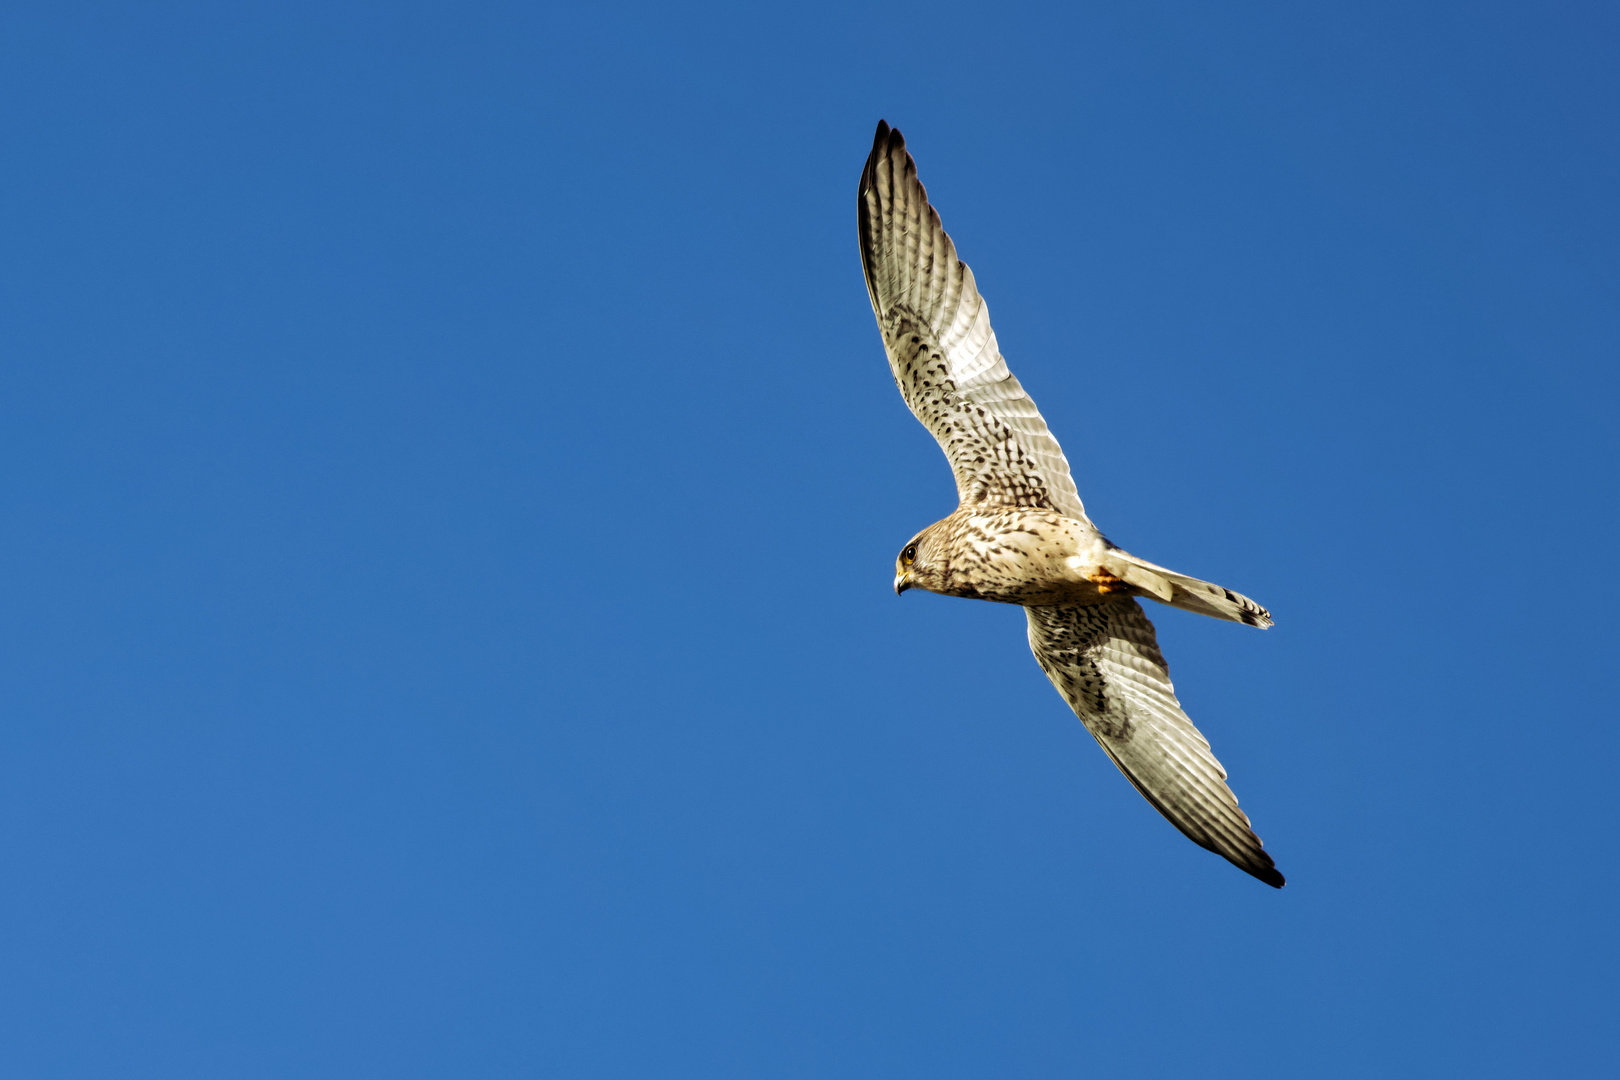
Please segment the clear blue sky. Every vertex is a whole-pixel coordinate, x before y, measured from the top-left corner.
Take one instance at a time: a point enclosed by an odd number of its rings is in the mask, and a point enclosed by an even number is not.
[[[17,1078],[1613,1076],[1620,745],[1613,700],[1620,251],[1620,22],[1612,4],[1402,4],[709,6],[13,4],[0,21],[0,1074]],[[1278,617],[1266,633],[1154,608],[1172,674],[1290,884],[1276,893],[1181,838],[1115,772],[1028,656],[1018,610],[889,589],[898,547],[954,505],[948,469],[891,384],[858,269],[856,181],[879,117],[898,125],[993,310],[1002,349],[1062,441],[1092,515],[1125,548],[1253,595]]]

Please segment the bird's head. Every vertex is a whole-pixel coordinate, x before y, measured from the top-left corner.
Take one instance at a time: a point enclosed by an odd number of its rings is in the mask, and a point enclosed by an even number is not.
[[[943,592],[945,583],[946,565],[944,538],[935,524],[913,537],[897,556],[894,588],[897,596],[910,588],[921,588],[928,591]]]

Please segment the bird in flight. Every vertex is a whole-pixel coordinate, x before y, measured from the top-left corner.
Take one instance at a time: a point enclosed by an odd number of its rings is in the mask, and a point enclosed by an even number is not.
[[[1048,678],[1122,773],[1155,808],[1187,837],[1274,888],[1285,884],[1226,782],[1226,773],[1177,700],[1155,633],[1137,598],[1255,627],[1273,625],[1266,609],[1234,591],[1157,566],[1115,547],[1088,518],[1059,444],[1000,354],[985,303],[926,194],[901,133],[881,120],[858,188],[858,234],[866,283],[894,379],[908,407],[939,443],[954,473],[960,503],[953,513],[913,536],[896,558],[896,594],[913,589],[1024,606],[1031,649]]]

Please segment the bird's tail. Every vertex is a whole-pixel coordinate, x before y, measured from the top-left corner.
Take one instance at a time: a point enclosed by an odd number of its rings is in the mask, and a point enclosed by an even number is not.
[[[1220,619],[1239,622],[1260,628],[1272,627],[1273,621],[1267,610],[1247,597],[1215,584],[1180,574],[1137,557],[1117,548],[1111,548],[1105,558],[1110,573],[1142,590],[1142,594],[1170,606]]]

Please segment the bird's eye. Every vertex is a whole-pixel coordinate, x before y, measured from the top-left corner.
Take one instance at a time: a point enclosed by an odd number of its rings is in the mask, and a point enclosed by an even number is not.
[[[903,562],[910,564],[915,560],[916,554],[916,545],[908,545],[908,546],[902,553],[901,557]]]

